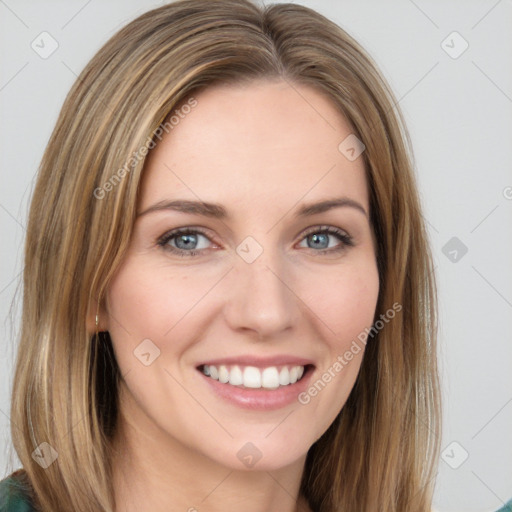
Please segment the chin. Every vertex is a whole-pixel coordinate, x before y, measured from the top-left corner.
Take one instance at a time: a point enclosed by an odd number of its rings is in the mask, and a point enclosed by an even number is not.
[[[266,433],[257,438],[248,436],[231,439],[225,444],[218,443],[218,449],[215,453],[211,453],[211,447],[205,455],[226,467],[232,470],[241,471],[275,471],[294,464],[303,463],[309,449],[313,442],[309,443],[299,437],[281,436],[274,434],[267,435],[271,429],[265,429]]]

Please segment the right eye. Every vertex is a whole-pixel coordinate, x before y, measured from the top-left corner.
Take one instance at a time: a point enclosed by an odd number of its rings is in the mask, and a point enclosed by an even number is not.
[[[208,242],[201,243],[201,239],[211,242],[211,240],[201,230],[189,228],[180,228],[168,232],[158,239],[157,244],[165,250],[178,255],[186,257],[191,256],[195,256],[206,249]]]

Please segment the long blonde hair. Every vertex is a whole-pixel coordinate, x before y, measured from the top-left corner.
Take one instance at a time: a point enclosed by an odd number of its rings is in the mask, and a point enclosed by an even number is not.
[[[144,158],[132,158],[176,108],[194,92],[215,83],[239,83],[261,78],[282,79],[292,84],[307,84],[326,94],[347,119],[366,147],[363,155],[370,194],[371,219],[376,238],[380,289],[375,319],[399,302],[403,311],[368,341],[360,372],[349,399],[332,425],[308,452],[300,491],[315,512],[425,512],[430,510],[439,449],[440,429],[440,398],[436,358],[437,306],[432,258],[416,185],[409,140],[397,103],[373,61],[343,29],[311,9],[291,3],[259,7],[247,0],[180,0],[143,14],[114,35],[87,65],[68,94],[42,160],[30,208],[26,240],[21,337],[16,361],[11,410],[13,444],[25,471],[27,486],[43,511],[92,512],[115,510],[111,465],[112,436],[116,427],[118,370],[108,333],[90,333],[85,322],[94,301],[103,299],[109,280],[122,260],[131,235]],[[45,469],[32,458],[32,452],[45,441],[59,454],[57,460]],[[106,195],[100,190],[117,173],[118,178]]]

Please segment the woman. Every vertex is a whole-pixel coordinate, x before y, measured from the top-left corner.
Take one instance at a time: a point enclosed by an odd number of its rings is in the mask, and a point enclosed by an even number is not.
[[[357,43],[339,27],[311,9],[292,4],[259,7],[245,0],[181,0],[143,14],[116,34],[91,60],[69,93],[44,156],[32,201],[26,241],[22,330],[12,398],[12,438],[23,468],[4,482],[9,511],[35,506],[45,511],[222,510],[397,512],[430,510],[440,441],[440,401],[436,357],[436,309],[435,280],[428,241],[408,150],[408,137],[395,101],[375,65]]]

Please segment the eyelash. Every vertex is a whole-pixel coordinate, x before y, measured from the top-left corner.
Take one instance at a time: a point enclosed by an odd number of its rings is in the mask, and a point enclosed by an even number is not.
[[[202,230],[197,228],[179,228],[162,235],[157,241],[157,245],[163,249],[177,255],[184,257],[194,257],[201,253],[204,249],[187,251],[170,246],[169,241],[182,235],[189,234],[200,234],[207,238],[211,243],[212,239]],[[330,226],[317,226],[308,229],[302,236],[301,241],[311,234],[327,234],[335,236],[343,243],[339,246],[332,248],[317,250],[311,249],[314,253],[325,254],[337,253],[345,250],[349,247],[354,246],[352,237],[341,230]]]

